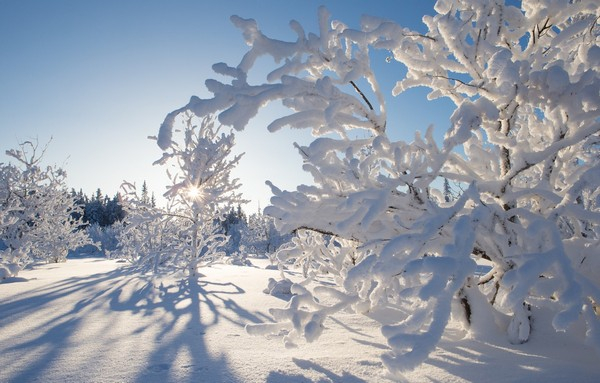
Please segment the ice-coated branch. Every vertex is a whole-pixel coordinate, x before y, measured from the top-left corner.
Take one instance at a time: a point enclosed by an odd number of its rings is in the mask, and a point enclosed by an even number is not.
[[[219,223],[224,219],[223,214],[234,206],[248,202],[241,196],[239,179],[231,179],[231,173],[240,161],[243,154],[233,156],[232,151],[235,144],[234,132],[225,133],[221,131],[222,125],[216,123],[214,114],[198,115],[192,111],[203,103],[198,99],[192,98],[190,104],[169,114],[160,129],[158,137],[153,138],[163,150],[163,155],[153,164],[162,166],[174,165],[175,171],[166,171],[171,182],[164,195],[169,203],[166,209],[150,208],[139,203],[134,195],[130,200],[130,225],[124,232],[125,251],[137,264],[154,264],[153,271],[158,271],[158,264],[164,269],[183,270],[193,277],[198,275],[198,268],[222,260],[226,254],[223,249],[229,240],[228,236],[221,233]],[[238,72],[217,64],[216,71],[240,76]],[[175,123],[181,124],[181,129],[172,129]]]
[[[373,111],[374,110],[372,104],[360,89],[355,83],[354,81],[350,81],[350,83],[356,91],[362,98],[368,106],[371,111]]]
[[[41,164],[48,145],[44,147],[40,154],[38,141],[25,141],[19,145],[19,149],[12,149],[5,152],[8,156],[17,161],[18,165],[0,163],[0,239],[6,248],[0,252],[0,269],[9,271],[9,275],[15,276],[20,269],[35,261],[58,262],[65,262],[68,252],[91,242],[86,233],[79,229],[82,225],[82,207],[75,204],[74,197],[68,192],[66,184],[66,171],[52,166],[42,167]],[[0,275],[7,273],[0,271]],[[0,276],[0,280],[6,277]]]
[[[388,370],[400,374],[421,364],[436,347],[454,313],[475,336],[484,329],[497,331],[494,316],[507,318],[502,330],[513,343],[525,343],[536,329],[531,323],[543,308],[552,313],[556,330],[562,331],[581,316],[587,323],[588,339],[597,345],[598,317],[590,306],[597,305],[598,267],[588,261],[595,256],[600,242],[598,174],[600,159],[598,141],[600,106],[598,100],[600,55],[597,2],[592,0],[522,2],[520,8],[500,2],[437,0],[434,15],[422,17],[427,32],[412,31],[387,20],[365,16],[356,30],[339,21],[329,21],[329,12],[319,9],[319,33],[307,34],[297,22],[290,23],[298,38],[285,42],[266,36],[253,19],[232,18],[250,47],[236,67],[218,63],[213,70],[232,79],[229,84],[209,79],[206,84],[213,97],[206,100],[192,98],[189,104],[167,116],[158,138],[160,146],[172,143],[172,126],[183,112],[201,117],[214,112],[221,123],[242,130],[263,106],[278,100],[288,111],[267,125],[272,133],[286,127],[310,130],[316,138],[306,146],[295,145],[313,182],[287,192],[268,182],[274,196],[264,212],[272,217],[279,230],[298,233],[292,244],[278,252],[279,260],[302,268],[306,280],[292,289],[297,294],[285,308],[271,310],[276,323],[248,327],[249,333],[287,332],[286,345],[297,344],[301,338],[314,342],[324,328],[325,318],[343,308],[359,314],[386,312],[386,323],[380,324],[392,351],[383,357]],[[456,105],[442,143],[435,140],[431,129],[423,136],[418,131],[410,142],[392,140],[385,129],[393,129],[393,122],[387,121],[386,100],[371,62],[373,50],[380,49],[407,68],[407,73],[395,83],[392,96],[419,86],[429,88],[428,99],[447,98]],[[251,85],[247,82],[258,57],[272,58],[273,66],[266,78]],[[457,199],[445,198],[441,178],[461,185],[462,193]],[[312,288],[324,272],[335,280],[335,286]],[[491,268],[484,276],[475,273],[477,261]]]

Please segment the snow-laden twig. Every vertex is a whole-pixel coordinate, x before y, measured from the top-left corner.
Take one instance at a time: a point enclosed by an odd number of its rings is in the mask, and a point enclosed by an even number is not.
[[[381,325],[392,351],[383,357],[387,369],[399,374],[424,361],[442,337],[453,311],[474,334],[497,325],[492,316],[507,316],[506,337],[515,344],[529,341],[536,307],[545,306],[553,313],[555,330],[564,331],[580,316],[588,325],[588,341],[598,346],[598,283],[600,272],[596,259],[600,238],[599,200],[597,176],[600,163],[598,130],[600,77],[596,63],[600,61],[598,7],[594,0],[522,2],[521,9],[501,2],[437,0],[436,15],[423,17],[427,33],[414,32],[385,20],[364,16],[360,29],[352,29],[338,21],[329,22],[328,11],[319,10],[319,33],[307,35],[297,23],[290,24],[298,36],[295,41],[281,41],[265,36],[256,21],[233,17],[250,48],[236,67],[219,64],[213,69],[231,79],[230,85],[211,79],[206,84],[215,97],[205,100],[193,97],[189,104],[166,117],[159,134],[170,138],[176,116],[186,111],[202,116],[216,112],[220,122],[241,130],[263,105],[280,100],[290,113],[274,120],[268,127],[272,132],[285,127],[310,129],[316,138],[310,145],[297,147],[314,182],[286,192],[269,183],[274,196],[264,212],[272,216],[281,231],[299,231],[293,246],[279,252],[280,260],[301,265],[307,281],[292,288],[296,295],[286,308],[271,310],[277,323],[248,327],[250,333],[287,331],[286,344],[297,344],[300,337],[315,342],[327,317],[344,308],[364,315],[385,311],[386,322]],[[429,99],[448,97],[456,106],[442,145],[437,144],[430,129],[424,136],[417,132],[412,142],[390,140],[385,98],[371,64],[372,49],[384,49],[408,71],[394,86],[393,95],[418,87],[430,88]],[[247,80],[259,55],[272,58],[275,66],[262,84],[250,85]],[[439,185],[442,177],[465,187],[461,197],[448,199]],[[323,271],[334,277],[335,287],[311,288]],[[492,264],[490,272],[480,277],[475,274],[475,262],[484,259]],[[369,138],[352,138],[356,132],[368,132]]]

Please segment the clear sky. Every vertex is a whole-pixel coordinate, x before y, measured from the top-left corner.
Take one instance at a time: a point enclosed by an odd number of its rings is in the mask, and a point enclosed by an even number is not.
[[[163,168],[151,164],[162,155],[160,149],[146,136],[155,135],[166,114],[186,104],[191,96],[210,97],[204,86],[205,79],[214,77],[211,67],[213,63],[222,61],[235,66],[247,49],[240,33],[228,20],[232,14],[255,19],[266,33],[274,38],[293,39],[295,35],[288,27],[290,19],[298,20],[307,31],[317,32],[317,8],[324,4],[335,18],[357,28],[362,13],[388,18],[410,28],[424,30],[421,19],[424,14],[433,14],[433,0],[312,1],[252,0],[224,1],[158,0],[0,0],[0,162],[9,161],[3,151],[17,146],[19,142],[37,138],[42,146],[53,137],[45,157],[47,164],[56,164],[67,170],[69,187],[91,194],[98,188],[112,197],[124,179],[139,185],[145,180],[157,196],[162,194],[168,181]],[[267,112],[256,117],[245,131],[236,134],[237,149],[246,153],[236,173],[244,185],[243,193],[254,202],[246,208],[253,212],[259,202],[262,208],[268,203],[270,193],[264,182],[268,179],[284,189],[293,189],[297,184],[311,181],[302,171],[300,158],[292,146],[292,142],[309,143],[308,132],[283,131],[268,134],[265,127],[270,117]],[[424,130],[433,123],[440,134],[447,129],[450,104],[444,101],[426,102],[425,91],[415,90],[393,100],[390,91],[402,74],[401,67],[382,63],[381,81],[390,96],[388,103],[388,132],[396,139],[412,140],[415,129]]]

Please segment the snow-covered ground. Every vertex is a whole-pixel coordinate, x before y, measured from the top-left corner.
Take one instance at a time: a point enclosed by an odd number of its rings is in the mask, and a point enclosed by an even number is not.
[[[204,269],[205,276],[195,283],[170,277],[154,279],[129,272],[123,263],[97,258],[71,259],[65,264],[48,264],[21,272],[20,276],[0,284],[0,382],[313,382],[381,382],[387,379],[378,356],[388,348],[377,327],[364,316],[341,313],[326,321],[327,329],[317,343],[303,345],[295,349],[285,349],[279,337],[251,337],[244,331],[245,324],[269,321],[268,308],[284,306],[285,300],[263,293],[269,277],[277,277],[279,272],[265,269],[266,260],[253,260],[255,267],[220,265]],[[567,334],[545,331],[547,324],[537,320],[530,343],[513,346],[502,336],[492,334],[477,341],[451,328],[449,333],[429,360],[417,370],[405,376],[411,382],[600,382],[600,356],[592,350],[579,344],[577,329]]]

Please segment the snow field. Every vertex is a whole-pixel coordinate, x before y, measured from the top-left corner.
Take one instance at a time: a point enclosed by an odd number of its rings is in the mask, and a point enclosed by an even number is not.
[[[325,329],[319,341],[291,349],[284,348],[280,334],[266,337],[248,335],[243,327],[247,324],[269,321],[268,307],[283,307],[285,300],[263,293],[269,277],[278,278],[278,271],[264,269],[268,260],[253,260],[256,267],[221,265],[203,269],[204,275],[196,284],[174,277],[155,278],[130,273],[125,264],[103,259],[71,259],[67,263],[42,265],[33,270],[25,270],[16,278],[0,285],[0,382],[368,382],[388,381],[379,355],[389,350],[375,323],[365,316],[341,312],[326,320]],[[408,382],[513,382],[520,381],[561,382],[565,381],[596,382],[600,376],[598,357],[591,348],[581,346],[573,333],[542,332],[550,323],[534,323],[534,332],[530,343],[514,347],[498,332],[477,341],[451,325],[448,333],[430,359],[416,370],[405,375]]]

